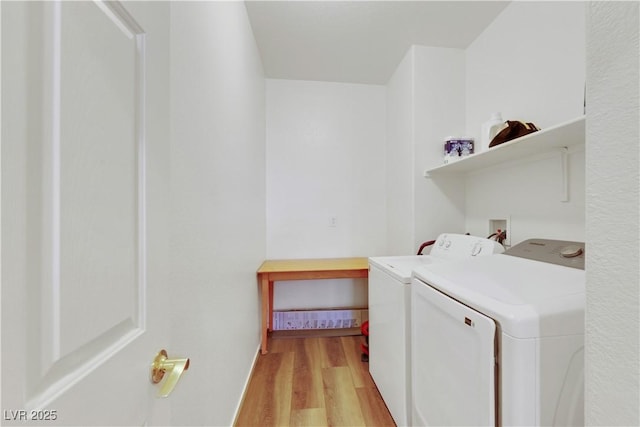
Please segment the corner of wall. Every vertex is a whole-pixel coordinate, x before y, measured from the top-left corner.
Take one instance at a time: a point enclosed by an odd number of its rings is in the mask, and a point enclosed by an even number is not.
[[[638,120],[640,113],[640,53],[639,38],[640,10],[638,2],[589,2],[587,34],[587,172],[587,221],[586,226],[587,244],[586,261],[587,289],[585,351],[585,420],[587,425],[640,425],[640,302],[640,248],[638,243],[640,234],[640,127]]]

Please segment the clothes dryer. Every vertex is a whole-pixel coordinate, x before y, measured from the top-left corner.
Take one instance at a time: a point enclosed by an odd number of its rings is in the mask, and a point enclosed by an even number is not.
[[[409,330],[410,312],[410,287],[412,270],[417,267],[429,268],[432,264],[473,257],[488,255],[503,252],[504,248],[496,241],[472,236],[456,234],[441,234],[435,242],[429,255],[411,256],[375,257],[369,258],[369,370],[379,390],[397,425],[410,425],[410,396],[411,392],[410,377],[410,334]]]
[[[577,242],[531,239],[517,245],[500,255],[465,260],[415,269],[411,287],[412,317],[412,424],[428,426],[472,425],[476,426],[547,425],[584,425],[583,404],[585,274],[584,269],[584,244]]]

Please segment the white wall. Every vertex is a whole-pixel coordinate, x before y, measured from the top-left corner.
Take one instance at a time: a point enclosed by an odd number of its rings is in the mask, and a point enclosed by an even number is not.
[[[414,63],[413,144],[413,172],[415,208],[414,253],[423,241],[435,239],[441,232],[465,233],[464,222],[465,208],[464,191],[459,178],[453,177],[437,180],[424,178],[424,172],[427,167],[438,165],[443,162],[444,143],[448,135],[463,136],[465,119],[465,51],[460,49],[413,46]]]
[[[545,238],[576,241],[585,241],[585,217],[584,202],[585,180],[585,153],[583,147],[569,153],[569,202],[562,202],[563,181],[561,160],[558,153],[554,152],[543,154],[519,161],[513,161],[492,169],[480,171],[469,175],[466,182],[466,230],[475,235],[490,235],[489,219],[507,219],[509,223],[509,243],[513,245],[530,238]]]
[[[503,118],[533,122],[543,128],[573,119],[583,114],[585,75],[585,2],[535,2],[517,1],[510,3],[493,22],[466,50],[466,76],[467,104],[466,113],[467,133],[479,137],[482,123],[488,120],[492,112],[502,112]]]
[[[640,10],[637,2],[591,2],[588,9],[587,46],[587,219],[586,228],[588,249],[586,253],[587,269],[586,346],[585,379],[586,425],[640,425],[639,403],[640,399],[640,180],[639,172],[640,158],[640,77],[639,36]]]
[[[172,395],[173,404],[172,425],[231,425],[259,344],[259,299],[255,272],[265,257],[265,103],[263,70],[244,4],[240,2],[171,2],[171,171],[171,264],[172,339],[169,352],[187,355],[191,358],[191,367],[179,384],[180,390]]]
[[[387,130],[386,139],[386,178],[387,246],[386,255],[408,255],[414,253],[414,216],[415,212],[414,191],[413,122],[414,124],[413,103],[414,95],[413,90],[414,60],[413,49],[409,49],[387,84],[386,113]]]
[[[385,90],[384,86],[268,79],[266,83],[267,119],[267,257],[271,259],[365,256],[377,255],[384,251],[386,243],[386,219],[384,193],[385,179],[384,143],[385,139]],[[342,280],[323,283],[281,282],[275,288],[275,309],[356,306],[366,306],[367,298],[366,287],[362,281],[352,287]],[[335,227],[331,227],[331,217],[336,219]]]
[[[447,135],[464,135],[465,99],[465,63],[464,50],[421,46],[412,46],[407,52],[387,84],[387,180],[386,184],[388,236],[387,255],[414,255],[422,242],[434,239],[442,232],[464,232],[464,191],[459,179],[453,178],[437,182],[424,178],[424,170],[443,161],[443,145]]]
[[[501,111],[504,119],[520,119],[536,123],[539,127],[546,128],[581,116],[583,112],[585,73],[585,4],[581,2],[512,2],[478,38],[466,49],[466,132],[479,138],[481,125],[493,111]],[[585,206],[584,201],[584,149],[577,149],[569,154],[569,178],[570,196],[568,202],[561,202],[562,186],[561,163],[559,154],[549,153],[532,158],[514,161],[495,169],[482,171],[469,176],[466,182],[466,231],[476,235],[490,234],[489,219],[510,219],[510,244],[534,237],[584,241]]]

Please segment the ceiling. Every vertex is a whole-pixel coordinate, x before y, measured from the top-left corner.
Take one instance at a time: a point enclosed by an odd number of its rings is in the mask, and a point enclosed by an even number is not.
[[[266,76],[270,78],[377,84],[386,84],[411,44],[440,47],[465,48],[480,34],[510,2],[504,1],[244,1],[261,56]]]

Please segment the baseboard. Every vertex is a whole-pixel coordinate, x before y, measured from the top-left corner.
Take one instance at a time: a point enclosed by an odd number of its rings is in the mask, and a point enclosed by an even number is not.
[[[240,409],[244,401],[248,386],[255,368],[258,358],[261,353],[261,342],[259,342],[257,347],[251,367],[245,380],[241,397],[236,407],[234,416],[232,426],[235,426],[236,424]]]

